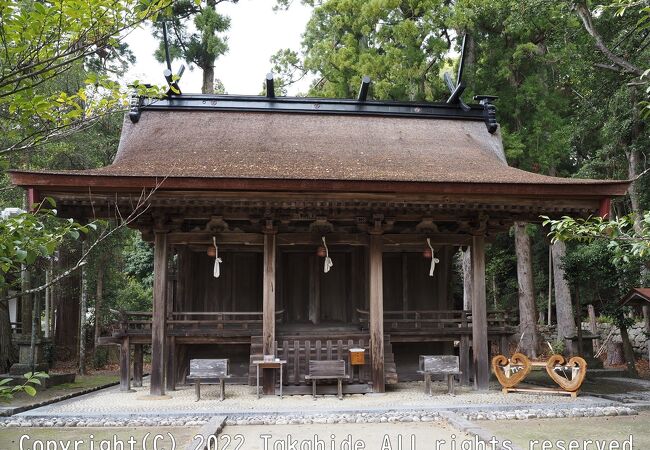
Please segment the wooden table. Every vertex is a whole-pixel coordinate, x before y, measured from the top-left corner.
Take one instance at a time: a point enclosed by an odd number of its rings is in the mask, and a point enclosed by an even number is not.
[[[279,369],[279,373],[280,377],[279,383],[280,397],[283,398],[283,392],[282,394],[283,385],[282,381],[283,367],[287,362],[286,360],[282,360],[266,361],[261,360],[252,362],[256,365],[256,391],[258,400],[261,396],[260,391],[260,369]]]

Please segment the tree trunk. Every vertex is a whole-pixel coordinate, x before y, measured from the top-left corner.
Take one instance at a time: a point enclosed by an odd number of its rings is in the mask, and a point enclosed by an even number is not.
[[[202,93],[205,94],[214,94],[214,66],[207,66],[202,68],[203,72]]]
[[[40,293],[38,293],[33,295],[32,316],[30,336],[30,358],[31,372],[35,372],[36,358],[36,340],[40,334],[39,324],[40,320],[40,304],[39,297]]]
[[[32,295],[25,295],[20,297],[21,311],[21,331],[23,335],[30,335],[31,333],[33,301]],[[29,290],[31,286],[31,273],[28,267],[24,263],[21,267],[21,289],[23,292]]]
[[[43,333],[45,338],[49,338],[51,331],[52,300],[52,286],[45,288],[44,295],[44,319],[45,327]],[[48,259],[47,263],[47,267],[45,271],[45,283],[48,284],[52,277],[52,261]]]
[[[10,367],[16,360],[16,356],[12,342],[12,334],[8,301],[0,301],[0,373],[7,373]],[[7,293],[0,290],[0,297],[4,297]]]
[[[647,335],[650,339],[650,306],[646,305],[643,308],[643,318],[645,323],[645,327],[646,337]],[[646,343],[646,350],[648,353],[646,356],[648,357],[648,361],[650,364],[650,341],[649,339]]]
[[[87,277],[88,279],[87,266],[84,265],[81,270],[81,281],[80,304],[79,349],[79,362],[78,371],[80,375],[86,375],[86,363],[85,365],[86,357],[86,323],[87,307],[88,285]],[[84,240],[82,244],[82,254],[86,252],[87,246],[86,240]]]
[[[588,313],[590,328],[590,330],[593,335],[599,335],[596,316],[595,311],[593,304],[588,304]],[[592,339],[593,347],[594,356],[599,349],[601,344],[599,339]]]
[[[635,360],[633,348],[630,340],[626,326],[619,326],[619,328],[623,345],[623,349],[625,358],[627,364],[628,370],[629,375],[633,377],[637,377],[638,375],[635,364]]]
[[[569,349],[571,344],[567,337],[576,335],[576,327],[569,285],[565,277],[565,272],[563,266],[563,260],[566,254],[566,243],[558,241],[551,245],[553,265],[553,276],[556,307],[556,315],[558,339],[563,339],[565,343],[565,348]]]
[[[623,348],[623,344],[618,342],[613,342],[613,340],[610,340],[607,345],[607,353],[606,364],[610,367],[619,365],[624,363],[625,361]]]
[[[94,345],[96,349],[98,341],[101,334],[101,322],[103,302],[104,282],[104,273],[105,271],[103,258],[100,258],[97,270],[95,309],[95,316]]]
[[[521,351],[530,357],[537,358],[538,340],[538,335],[536,323],[536,308],[534,296],[530,238],[526,230],[526,223],[522,222],[515,222],[515,241],[517,261],[517,272],[519,288],[518,294],[519,298],[520,331],[523,335],[521,342]]]
[[[79,324],[80,314],[79,310],[80,302],[80,282],[81,271],[77,270],[55,285],[52,294],[54,313],[53,343],[56,349],[57,360],[68,361],[76,357],[78,350]],[[59,251],[59,257],[57,261],[57,272],[61,272],[75,265],[80,255],[79,242],[74,240],[68,245],[62,246]]]
[[[463,275],[463,310],[471,310],[472,300],[472,287],[471,264],[471,254],[469,248],[461,252]]]

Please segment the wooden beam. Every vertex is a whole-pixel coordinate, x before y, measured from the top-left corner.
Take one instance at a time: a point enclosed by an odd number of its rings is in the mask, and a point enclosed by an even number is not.
[[[402,234],[384,234],[384,246],[388,248],[395,246],[414,246],[416,251],[421,251],[425,249],[426,245],[426,239],[429,238],[432,245],[457,245],[459,246],[471,244],[472,236],[465,234],[434,234],[430,235],[424,234],[411,234],[406,233]]]
[[[371,376],[374,392],[385,392],[384,357],[383,309],[383,272],[382,249],[382,236],[378,234],[370,234],[369,259],[369,285],[370,295],[369,306],[370,350]]]
[[[166,333],[166,305],[167,283],[167,258],[168,254],[167,235],[165,232],[154,232],[154,280],[153,303],[152,332],[152,360],[150,394],[153,396],[161,396],[165,395],[165,383],[164,378],[165,373]]]
[[[277,238],[277,246],[309,245],[318,246],[322,243],[320,234],[299,232],[301,233],[278,233]],[[335,245],[340,245],[359,246],[368,245],[368,239],[366,234],[344,233],[328,233],[326,236],[328,246]]]
[[[263,354],[274,354],[275,330],[276,277],[276,234],[272,232],[264,233],[263,294]],[[263,390],[265,394],[274,394],[274,369],[264,369],[263,374]]]
[[[475,377],[475,388],[479,390],[489,390],[489,362],[487,320],[486,294],[485,271],[485,247],[484,236],[480,235],[475,235],[472,240],[471,254],[472,270],[472,334],[473,358]]]
[[[275,194],[280,191],[302,195],[308,192],[326,192],[328,196],[336,192],[349,193],[357,196],[361,193],[398,193],[452,195],[490,194],[495,196],[512,197],[519,195],[530,195],[536,197],[555,195],[559,197],[578,197],[619,196],[626,194],[630,181],[603,181],[591,183],[568,182],[558,183],[492,183],[393,181],[329,180],[325,179],[313,180],[230,178],[186,177],[170,177],[160,183],[160,177],[148,176],[99,176],[95,174],[45,174],[38,172],[22,172],[14,171],[9,174],[13,185],[28,187],[44,186],[52,188],[60,187],[87,193],[90,186],[99,193],[104,190],[119,191],[132,191],[136,196],[144,188],[157,188],[159,193],[171,190],[190,190],[192,197],[200,190],[244,191],[271,191]]]
[[[408,258],[406,254],[402,254],[401,257],[402,281],[402,309],[407,312],[409,308],[408,293]]]
[[[176,371],[176,357],[177,351],[176,344],[174,336],[167,336],[167,349],[165,371],[166,391],[174,391],[176,386],[176,381],[175,377]]]
[[[240,244],[245,245],[262,246],[264,242],[263,235],[259,233],[243,233],[231,232],[225,233],[214,233],[203,231],[198,232],[175,232],[169,233],[167,240],[169,245],[188,244],[199,244],[212,245],[212,236],[216,237],[218,246],[227,245],[235,245]]]

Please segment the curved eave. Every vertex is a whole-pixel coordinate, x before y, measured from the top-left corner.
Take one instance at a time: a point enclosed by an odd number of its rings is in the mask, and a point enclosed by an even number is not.
[[[524,196],[528,198],[607,198],[625,195],[630,184],[629,180],[617,181],[596,180],[554,183],[489,183],[388,181],[273,179],[248,179],[189,177],[116,176],[10,171],[11,182],[15,185],[45,192],[52,190],[68,192],[88,192],[89,188],[104,192],[124,192],[155,188],[161,191],[186,190],[205,191],[317,192],[364,193],[488,195],[498,195],[506,197]]]

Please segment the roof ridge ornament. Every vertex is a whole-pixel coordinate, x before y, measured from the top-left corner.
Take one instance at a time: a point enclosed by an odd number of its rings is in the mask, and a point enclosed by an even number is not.
[[[163,39],[165,54],[166,68],[163,73],[169,87],[168,91],[166,93],[167,97],[174,95],[182,95],[178,82],[184,73],[185,68],[184,64],[180,66],[179,70],[175,76],[173,74],[171,64],[171,60],[167,32],[167,22],[163,21],[162,25]]]
[[[362,77],[362,80],[360,88],[357,99],[360,102],[365,102],[367,99],[368,94],[370,85],[371,83],[371,78],[366,75]]]
[[[465,52],[467,44],[467,32],[463,37],[457,75],[455,84],[451,79],[451,76],[447,71],[443,76],[445,83],[450,91],[450,95],[446,102],[448,104],[457,104],[462,110],[466,112],[470,111],[471,107],[466,104],[462,101],[461,96],[466,87],[462,81],[462,77],[464,68]],[[474,100],[479,101],[484,110],[484,120],[489,133],[494,134],[498,128],[498,124],[496,118],[496,107],[490,103],[499,97],[487,95],[475,95]]]
[[[469,111],[471,108],[461,100],[461,96],[466,87],[462,80],[464,61],[464,56],[466,45],[466,41],[467,33],[463,37],[457,75],[455,84],[452,80],[449,72],[444,72],[443,78],[451,94],[445,103],[450,104],[456,104],[465,112]]]
[[[479,101],[479,104],[483,106],[484,110],[484,120],[489,133],[493,134],[497,131],[498,127],[498,123],[496,117],[496,106],[491,103],[499,98],[497,96],[483,95],[476,95],[473,100]]]

